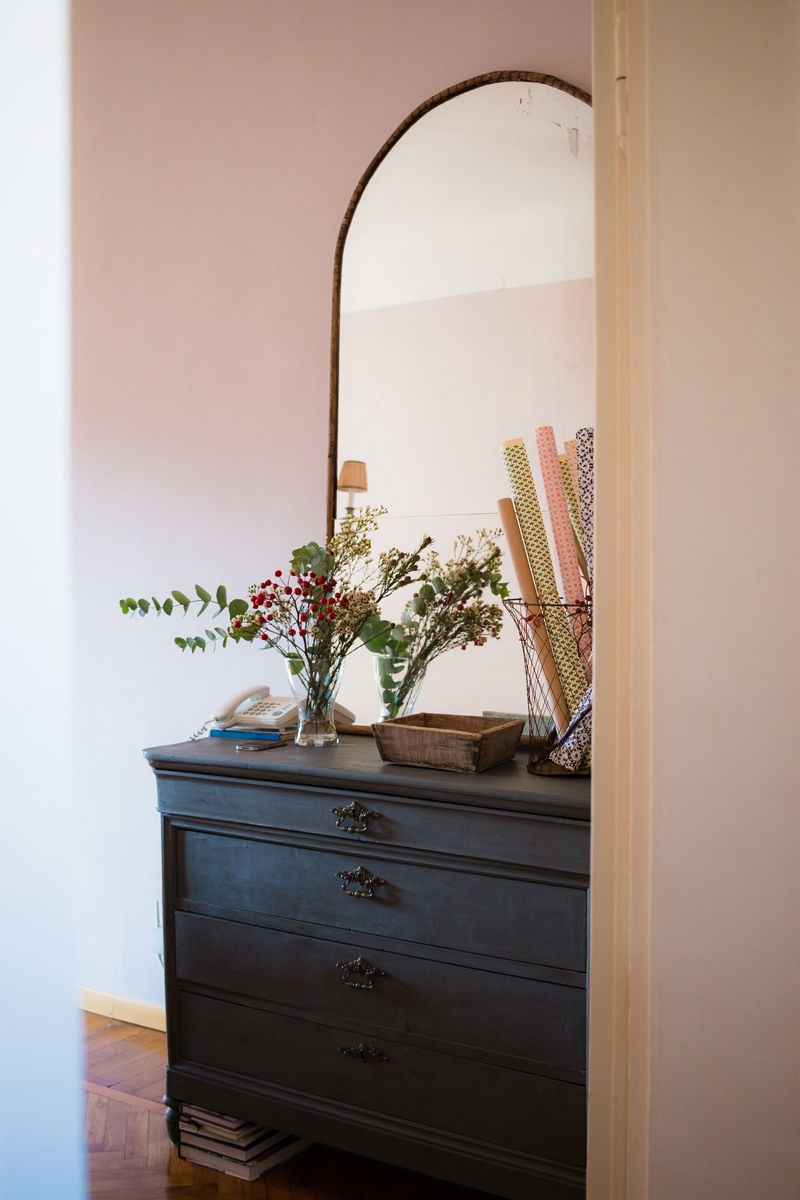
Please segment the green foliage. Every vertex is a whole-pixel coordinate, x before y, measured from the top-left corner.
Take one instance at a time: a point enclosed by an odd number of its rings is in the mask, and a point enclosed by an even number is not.
[[[160,601],[154,596],[149,600],[142,598],[137,600],[130,596],[119,601],[122,614],[127,615],[137,612],[142,618],[152,610],[158,615],[171,616],[176,607],[182,608],[185,616],[192,605],[199,605],[197,616],[202,615],[214,598],[211,593],[200,585],[194,585],[198,600],[192,600],[180,590],[173,590],[170,597]],[[202,653],[211,644],[215,650],[218,643],[226,647],[229,641],[252,641],[255,634],[245,629],[232,628],[226,629],[218,627],[204,630],[205,636],[176,637],[173,642],[184,652],[187,648],[193,653],[199,649]],[[216,616],[227,610],[231,621],[247,613],[249,607],[247,601],[240,599],[228,601],[226,588],[221,584],[216,591],[216,600],[219,606]]]
[[[309,570],[318,576],[328,577],[333,573],[335,564],[334,555],[314,541],[293,551],[291,562],[291,568],[299,575]]]

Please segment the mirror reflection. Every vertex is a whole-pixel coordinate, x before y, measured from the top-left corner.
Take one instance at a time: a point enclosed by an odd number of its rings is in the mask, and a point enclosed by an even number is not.
[[[351,221],[342,262],[338,429],[340,486],[337,517],[365,504],[389,509],[373,542],[377,549],[412,546],[427,532],[444,560],[450,557],[457,535],[500,529],[496,501],[510,493],[499,446],[511,438],[524,437],[540,493],[535,428],[552,424],[559,446],[594,421],[592,107],[554,85],[501,81],[463,93],[430,110],[397,141],[368,183]],[[526,712],[525,685],[517,633],[507,616],[499,639],[436,659],[427,674],[417,710],[461,713]],[[363,724],[377,719],[379,706],[370,652],[363,648],[350,658],[340,697]],[[514,596],[517,584],[501,537],[504,575]],[[396,607],[383,615],[397,621],[406,597],[395,597]]]

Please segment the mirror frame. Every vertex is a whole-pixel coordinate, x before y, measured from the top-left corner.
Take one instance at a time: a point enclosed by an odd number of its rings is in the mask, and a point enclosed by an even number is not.
[[[401,137],[418,121],[432,109],[465,92],[495,83],[512,82],[539,83],[564,91],[592,106],[592,96],[581,89],[554,76],[535,72],[510,70],[493,72],[473,77],[436,94],[417,107],[395,130],[373,158],[356,186],[342,221],[335,249],[333,277],[331,351],[327,508],[327,536],[333,536],[336,516],[338,465],[339,365],[341,309],[341,278],[343,255],[347,236],[355,211],[369,181],[381,163]]]

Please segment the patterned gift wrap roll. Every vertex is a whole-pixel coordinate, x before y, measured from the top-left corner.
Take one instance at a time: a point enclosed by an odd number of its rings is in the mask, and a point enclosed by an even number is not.
[[[580,526],[580,519],[576,495],[572,486],[572,480],[566,455],[560,455],[559,460],[570,516],[577,557],[580,570],[584,578],[588,581],[588,570],[582,546],[582,536]]]
[[[565,733],[569,723],[569,713],[544,622],[541,618],[541,609],[513,502],[509,497],[497,501],[500,518],[522,599],[526,604],[531,618],[529,632],[541,667],[550,712],[560,738]]]
[[[583,764],[585,768],[589,766],[592,729],[591,713],[593,697],[593,686],[590,684],[573,716],[573,722],[583,718],[566,739],[563,744],[550,754],[551,760],[561,766],[570,770],[576,770]]]
[[[577,495],[574,488],[571,474],[566,454],[562,454],[558,457],[570,518],[577,543],[582,546],[582,533]]]
[[[558,592],[548,543],[541,511],[523,439],[517,438],[502,444],[502,453],[512,490],[515,508],[539,600],[543,607],[543,613],[551,648],[570,714],[574,714],[586,690],[586,681],[577,646]]]
[[[575,538],[568,507],[553,429],[549,426],[536,429],[537,445],[564,595],[567,606],[578,606],[583,604],[584,598],[580,569],[575,547]],[[591,661],[591,633],[586,627],[582,612],[575,607],[571,607],[569,614],[570,623],[583,663]]]
[[[583,537],[583,546],[590,579],[593,579],[594,491],[594,428],[584,428],[577,432],[578,497]]]

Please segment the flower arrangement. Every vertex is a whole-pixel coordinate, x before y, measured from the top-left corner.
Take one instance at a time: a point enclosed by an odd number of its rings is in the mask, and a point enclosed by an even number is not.
[[[375,653],[382,703],[381,720],[409,711],[430,662],[451,648],[484,645],[488,637],[499,637],[503,609],[481,598],[486,587],[500,598],[509,594],[500,574],[500,551],[493,532],[481,531],[477,539],[458,537],[453,556],[444,566],[434,550],[424,554],[433,541],[426,535],[412,552],[394,548],[373,557],[371,537],[386,509],[366,507],[342,519],[339,531],[322,546],[313,541],[293,552],[288,572],[278,569],[248,590],[249,599],[229,599],[222,584],[214,594],[218,607],[214,620],[227,612],[227,626],[204,629],[205,636],[174,637],[180,650],[195,651],[242,641],[275,649],[285,658],[299,713],[297,743],[321,745],[336,741],[333,708],[345,658],[362,643]],[[198,618],[214,603],[211,593],[197,584],[195,601],[177,589],[164,601],[128,598],[119,601],[123,613],[170,615],[181,607],[186,615],[193,605],[199,605]],[[408,585],[417,587],[398,624],[381,619],[380,606],[391,594]]]
[[[320,744],[337,739],[331,714],[345,658],[362,642],[366,624],[379,618],[381,603],[399,588],[416,583],[422,554],[433,539],[426,536],[412,552],[393,549],[373,559],[371,537],[385,508],[365,508],[344,518],[337,533],[323,547],[313,541],[293,552],[289,572],[277,568],[270,577],[249,588],[249,602],[242,599],[228,601],[225,587],[217,588],[218,615],[227,610],[229,625],[205,630],[205,636],[174,638],[181,650],[201,651],[220,642],[224,648],[229,641],[259,642],[278,651],[286,661],[300,712],[297,742]],[[192,605],[199,604],[198,617],[213,603],[211,593],[197,585],[197,601],[176,590],[166,601],[127,598],[119,602],[124,613],[138,612],[144,617],[150,610],[170,616],[179,606],[187,613]]]
[[[390,719],[410,712],[430,663],[447,651],[456,648],[466,649],[468,645],[483,646],[489,637],[499,638],[504,613],[500,605],[482,600],[486,588],[494,595],[504,599],[509,593],[500,573],[501,551],[495,540],[500,531],[480,530],[476,541],[466,536],[457,537],[452,558],[443,565],[436,551],[430,551],[421,563],[420,586],[404,610],[399,623],[384,622],[377,614],[369,616],[362,629],[361,638],[376,655],[376,674],[382,702],[381,719]]]

